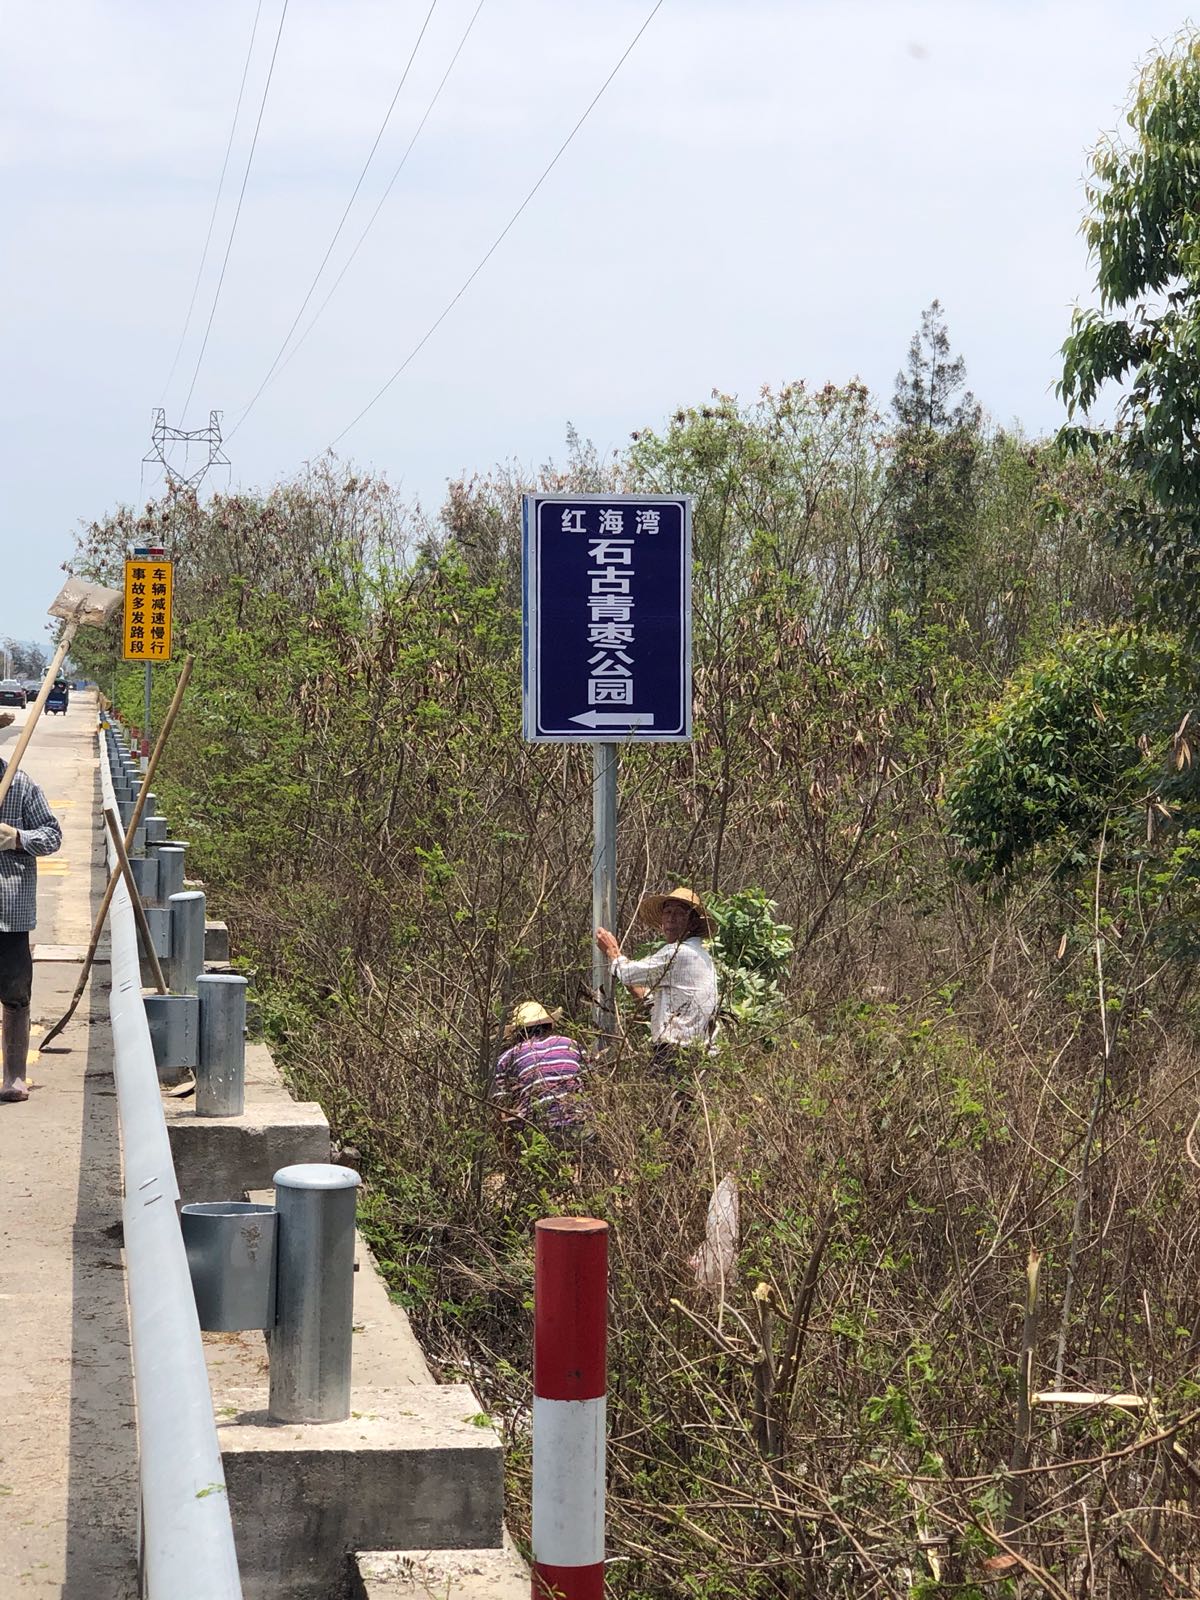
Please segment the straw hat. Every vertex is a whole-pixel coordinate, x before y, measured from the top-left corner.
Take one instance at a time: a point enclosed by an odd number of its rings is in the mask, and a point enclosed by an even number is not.
[[[540,1026],[551,1025],[562,1017],[562,1007],[550,1012],[537,1001],[525,1001],[515,1007],[504,1032],[505,1039],[512,1038],[518,1033]]]
[[[715,930],[714,925],[700,898],[692,889],[680,886],[665,894],[643,896],[638,909],[638,915],[643,922],[658,930],[662,913],[667,903],[672,902],[683,904],[696,915],[700,924],[700,932],[706,937],[711,937]]]

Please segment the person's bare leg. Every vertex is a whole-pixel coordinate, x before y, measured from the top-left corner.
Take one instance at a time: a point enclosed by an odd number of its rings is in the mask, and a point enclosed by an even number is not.
[[[19,1101],[28,1098],[26,1079],[30,1026],[30,1011],[28,1006],[17,1007],[3,1006],[3,1020],[0,1036],[3,1054],[3,1081],[0,1087],[0,1100]]]

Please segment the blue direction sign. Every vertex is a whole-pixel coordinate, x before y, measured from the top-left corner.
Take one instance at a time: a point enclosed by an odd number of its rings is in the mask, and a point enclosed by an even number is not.
[[[685,741],[691,739],[691,508],[689,496],[527,495],[523,507],[524,736],[530,741]]]

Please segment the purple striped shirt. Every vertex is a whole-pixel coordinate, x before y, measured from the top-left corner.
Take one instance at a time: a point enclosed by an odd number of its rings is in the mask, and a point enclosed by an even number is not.
[[[574,1127],[583,1117],[583,1103],[580,1080],[581,1064],[578,1048],[568,1037],[556,1036],[523,1039],[501,1055],[496,1065],[492,1089],[493,1096],[522,1118],[554,1128]]]

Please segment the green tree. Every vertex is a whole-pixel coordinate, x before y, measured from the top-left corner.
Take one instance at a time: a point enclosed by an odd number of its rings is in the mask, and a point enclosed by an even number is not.
[[[35,678],[44,674],[48,659],[45,651],[40,645],[27,641],[8,639],[5,644],[9,654],[11,674],[19,678]]]
[[[967,851],[967,876],[982,881],[1007,871],[1041,845],[1056,844],[1062,866],[1078,865],[1113,807],[1136,814],[1155,775],[1142,734],[1160,718],[1178,660],[1169,640],[1139,640],[1123,628],[1066,635],[1051,655],[1015,678],[985,723],[968,738],[945,799],[953,833]]]
[[[1113,530],[1141,558],[1145,580],[1143,597],[1149,614],[1179,626],[1195,641],[1200,581],[1200,215],[1196,203],[1200,163],[1200,35],[1188,29],[1167,50],[1148,61],[1134,87],[1125,119],[1127,134],[1104,138],[1091,155],[1084,234],[1097,267],[1098,307],[1076,310],[1063,351],[1063,374],[1059,389],[1073,420],[1061,435],[1068,448],[1110,449],[1126,476],[1126,494],[1114,517]],[[1119,385],[1112,424],[1099,426],[1087,416],[1109,385]]]
[[[887,481],[893,505],[894,555],[898,604],[907,612],[919,618],[933,605],[951,598],[955,578],[970,540],[975,510],[974,477],[982,412],[965,385],[965,362],[961,356],[953,356],[940,302],[936,298],[922,314],[921,325],[910,344],[906,369],[897,375],[892,408],[898,427]]]

